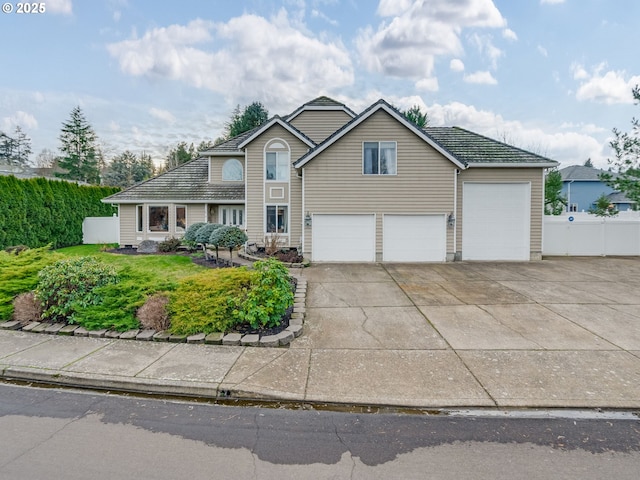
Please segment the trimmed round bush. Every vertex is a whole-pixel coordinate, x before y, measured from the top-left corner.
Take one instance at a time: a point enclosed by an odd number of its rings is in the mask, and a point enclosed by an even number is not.
[[[214,230],[209,239],[209,243],[217,248],[228,248],[231,255],[234,248],[238,247],[246,242],[248,238],[245,232],[236,226],[223,226],[215,230]]]
[[[186,230],[184,234],[183,239],[185,242],[196,242],[196,235],[199,229],[208,223],[204,222],[198,222],[190,225]]]
[[[213,231],[223,226],[219,224],[207,223],[198,230],[195,239],[196,242],[202,244],[207,244],[211,235]]]

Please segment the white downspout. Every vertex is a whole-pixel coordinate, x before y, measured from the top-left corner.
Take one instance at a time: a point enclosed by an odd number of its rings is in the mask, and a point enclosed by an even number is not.
[[[306,229],[305,218],[306,213],[305,206],[305,177],[304,172],[305,170],[303,166],[301,169],[302,185],[302,201],[301,222],[302,226],[301,247],[302,252],[297,252],[301,255],[304,255],[305,249],[305,233]]]

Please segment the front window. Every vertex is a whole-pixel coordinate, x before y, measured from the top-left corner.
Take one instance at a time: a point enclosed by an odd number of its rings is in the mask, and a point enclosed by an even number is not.
[[[288,181],[289,175],[289,152],[266,152],[266,180]]]
[[[239,160],[235,159],[229,159],[223,164],[222,173],[222,181],[243,181],[243,168],[242,164]]]
[[[288,206],[266,206],[266,229],[267,233],[282,233],[284,234],[288,233]]]
[[[396,142],[364,142],[363,149],[363,173],[366,175],[396,175],[397,167]]]
[[[177,206],[175,207],[176,213],[176,232],[184,232],[184,231],[186,227],[186,206]]]
[[[137,205],[136,208],[136,226],[137,224],[136,231],[139,232],[143,232],[143,205]]]
[[[168,220],[169,206],[149,206],[148,215],[149,219],[148,223],[149,227],[149,231],[154,232],[168,232]]]

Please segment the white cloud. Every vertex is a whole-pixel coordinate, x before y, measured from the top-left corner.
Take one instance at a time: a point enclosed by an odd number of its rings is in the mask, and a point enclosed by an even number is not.
[[[340,24],[337,20],[329,18],[327,15],[320,11],[316,9],[312,9],[311,11],[311,15],[312,17],[321,19],[333,26],[337,26]]]
[[[538,45],[537,47],[537,51],[543,56],[546,57],[548,57],[548,53],[547,49],[540,45]]]
[[[435,104],[426,108],[432,126],[459,126],[489,137],[500,140],[505,139],[509,143],[560,162],[564,165],[581,164],[590,157],[596,166],[605,166],[607,156],[603,150],[604,143],[587,133],[579,131],[559,131],[550,127],[550,131],[546,131],[539,127],[528,126],[518,121],[506,120],[500,115],[490,111],[477,109],[473,106],[458,102],[454,102],[445,105]],[[585,126],[578,125],[576,130],[585,130]]]
[[[616,71],[610,70],[602,74],[607,65],[603,63],[595,66],[590,73],[581,65],[573,63],[572,68],[574,79],[581,81],[576,93],[576,98],[581,101],[587,100],[607,104],[631,104],[634,100],[631,92],[633,87],[640,83],[640,75],[632,76],[628,76],[625,71]]]
[[[439,84],[437,78],[428,78],[426,79],[422,79],[416,82],[415,85],[416,89],[420,91],[428,91],[435,92],[439,90]]]
[[[46,9],[47,13],[52,13],[68,15],[72,15],[72,0],[47,0],[46,5]]]
[[[452,59],[450,62],[450,68],[452,71],[459,72],[464,71],[465,67],[464,62],[463,64],[462,60],[455,58],[457,59]]]
[[[356,45],[363,65],[367,70],[399,77],[419,78],[432,77],[435,57],[443,55],[459,55],[463,50],[460,38],[461,31],[466,28],[504,28],[507,23],[491,0],[461,0],[454,2],[447,0],[433,0],[426,2],[419,0],[380,0],[377,14],[386,19],[375,30],[371,27],[361,30],[356,40]]]
[[[580,123],[565,122],[559,126],[563,129],[568,129],[577,130],[583,133],[590,134],[601,134],[609,131],[608,129],[601,127],[594,125],[596,124],[588,123],[590,124]]]
[[[155,118],[156,118],[170,124],[175,122],[176,120],[173,114],[172,115],[169,111],[153,107],[149,109],[149,114]]]
[[[9,131],[13,131],[15,127],[20,126],[24,130],[37,129],[38,125],[38,121],[36,119],[32,114],[18,110],[13,115],[7,116],[2,118],[0,125],[1,129],[6,132]]]
[[[475,46],[480,53],[484,55],[490,60],[492,68],[495,69],[497,68],[497,61],[504,53],[493,44],[491,35],[480,35],[475,33],[469,37],[470,43]]]
[[[508,28],[507,28],[502,31],[502,37],[508,40],[517,41],[518,38],[516,33],[512,30]]]
[[[471,74],[464,75],[464,81],[468,83],[481,84],[494,85],[498,83],[491,73],[487,71],[478,71]]]
[[[253,100],[261,100],[279,108],[292,108],[323,92],[352,84],[354,76],[352,63],[347,50],[339,40],[323,41],[294,27],[284,9],[271,19],[247,14],[233,18],[226,23],[217,23],[195,20],[186,25],[177,25],[149,30],[139,39],[135,34],[132,39],[108,45],[108,52],[118,60],[120,67],[125,74],[175,80],[223,94],[234,103]]]

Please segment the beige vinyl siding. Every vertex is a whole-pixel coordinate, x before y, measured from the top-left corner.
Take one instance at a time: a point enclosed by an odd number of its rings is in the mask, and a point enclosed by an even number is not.
[[[143,234],[136,232],[137,227],[136,222],[136,211],[137,205],[129,204],[120,204],[119,207],[120,231],[120,240],[119,242],[121,246],[128,245],[136,245],[140,242],[136,238]]]
[[[539,258],[542,250],[542,221],[544,196],[543,173],[541,168],[500,168],[472,167],[461,172],[458,179],[457,201],[456,244],[456,252],[462,252],[462,230],[464,223],[462,216],[463,206],[463,182],[507,183],[512,182],[531,182],[530,241],[531,259]]]
[[[245,174],[244,169],[245,171],[244,158],[241,156],[237,156],[229,155],[231,156],[217,157],[210,157],[209,166],[210,169],[209,180],[210,183],[215,184],[223,183],[222,176],[222,168],[225,162],[230,159],[235,159],[241,162],[243,166],[243,177]],[[223,182],[230,185],[241,184],[244,182],[242,181],[234,182],[230,181]]]
[[[206,222],[206,208],[204,204],[187,204],[186,207],[187,223],[187,227],[195,223],[202,222]]]
[[[382,227],[384,214],[448,214],[454,210],[454,185],[455,165],[402,125],[383,111],[379,111],[304,166],[305,190],[305,210],[313,214],[376,214],[376,258],[382,259],[383,240]],[[364,141],[397,141],[397,175],[363,175],[362,170],[363,145]],[[312,249],[312,227],[305,228],[305,255],[310,256]],[[453,229],[447,228],[447,252],[453,254]]]
[[[278,138],[285,141],[289,145],[291,164],[308,151],[308,146],[279,125],[275,125],[261,135],[246,147],[247,157],[246,166],[246,222],[247,234],[250,242],[263,243],[265,235],[264,227],[265,205],[264,199],[268,192],[269,186],[285,186],[285,196],[289,198],[289,231],[286,246],[295,247],[299,246],[302,233],[302,210],[301,201],[302,183],[295,170],[291,165],[289,182],[265,182],[264,175],[264,146],[273,139]],[[276,200],[272,203],[287,203],[282,200]]]
[[[304,111],[294,118],[290,123],[318,144],[322,141],[352,119],[352,117],[342,110],[338,111],[330,110],[313,110],[309,111]]]
[[[277,182],[267,182],[265,186],[265,202],[272,204],[280,202],[281,203],[289,203],[289,183]]]

